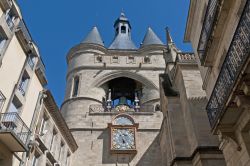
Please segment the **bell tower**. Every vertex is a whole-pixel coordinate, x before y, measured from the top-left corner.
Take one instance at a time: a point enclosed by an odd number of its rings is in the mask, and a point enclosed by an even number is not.
[[[159,109],[160,98],[159,93],[159,74],[164,73],[165,67],[163,53],[167,48],[158,37],[151,28],[148,28],[142,43],[139,48],[134,43],[132,39],[132,28],[128,19],[122,12],[114,24],[115,34],[112,42],[109,46],[105,46],[97,27],[94,27],[82,42],[70,49],[67,58],[68,69],[66,79],[67,80],[65,99],[61,108],[63,115],[77,142],[79,147],[77,151],[73,156],[72,165],[76,166],[89,165],[135,165],[150,166],[156,163],[161,163],[161,159],[159,143],[159,134],[163,117]]]

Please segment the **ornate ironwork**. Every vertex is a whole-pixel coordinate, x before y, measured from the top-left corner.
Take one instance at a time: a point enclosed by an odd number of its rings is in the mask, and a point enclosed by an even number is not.
[[[100,104],[99,105],[97,104],[92,104],[94,105],[90,105],[89,109],[90,113],[96,113],[100,112],[98,113],[105,112],[119,112],[116,107],[114,108],[108,109],[107,107]],[[154,109],[154,105],[143,105],[139,107],[133,106],[127,110],[125,111],[128,112],[152,112],[156,111]]]
[[[25,96],[25,91],[23,86],[25,86],[23,84],[19,84],[18,89],[23,96]]]
[[[216,21],[217,14],[219,10],[220,5],[219,2],[221,0],[209,0],[205,15],[203,24],[200,37],[197,51],[198,51],[201,62],[203,63],[205,59],[205,53],[207,48],[208,42],[210,39],[213,29],[214,25]]]
[[[19,139],[22,144],[27,147],[29,140],[30,134],[31,136],[31,132],[29,129],[23,121],[18,114],[19,113],[13,112],[9,112],[11,113],[4,113],[0,114],[0,133],[3,132],[11,132],[15,137]]]
[[[233,88],[242,69],[246,62],[249,57],[250,49],[250,0],[247,0],[246,4],[238,25],[234,35],[228,51],[217,80],[210,98],[207,107],[207,111],[210,123],[213,128],[217,120],[224,111],[225,109],[225,105]]]

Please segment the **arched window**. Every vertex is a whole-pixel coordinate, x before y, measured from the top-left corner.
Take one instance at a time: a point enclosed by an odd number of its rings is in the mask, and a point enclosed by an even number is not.
[[[79,76],[75,76],[74,79],[73,86],[73,90],[72,97],[76,97],[78,95],[79,83]]]
[[[121,26],[121,33],[126,33],[126,26]]]

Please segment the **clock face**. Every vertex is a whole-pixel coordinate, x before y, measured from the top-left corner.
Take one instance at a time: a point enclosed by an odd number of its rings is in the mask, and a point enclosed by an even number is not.
[[[113,137],[112,142],[112,149],[115,150],[131,150],[135,149],[135,139],[134,130],[132,129],[128,129],[120,128],[122,129],[117,128],[115,129],[111,129],[113,130],[112,135],[113,133],[112,139]]]

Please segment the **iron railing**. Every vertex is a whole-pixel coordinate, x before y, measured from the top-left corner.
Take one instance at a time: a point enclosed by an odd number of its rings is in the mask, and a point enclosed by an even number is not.
[[[96,104],[91,105],[89,107],[89,111],[92,113],[96,113],[100,112],[98,113],[107,112],[117,112],[118,110],[114,107],[109,110],[107,107],[99,104],[100,105]],[[153,112],[155,111],[154,106],[155,105],[143,105],[138,108],[134,108],[137,106],[129,106],[131,107],[127,110],[125,111],[128,112]]]
[[[247,0],[245,7],[235,32],[228,51],[220,72],[215,85],[207,106],[207,111],[210,123],[213,128],[217,121],[224,112],[226,108],[225,106],[231,93],[240,73],[241,73],[243,67],[246,63],[249,57],[250,51],[250,0]]]
[[[22,82],[20,85],[19,83],[18,89],[23,96],[25,96],[25,92]]]
[[[3,95],[1,91],[0,92],[0,112],[1,112],[3,105],[6,99],[4,95]]]
[[[216,21],[217,14],[219,11],[220,4],[220,0],[209,0],[206,11],[203,24],[199,41],[197,50],[199,54],[199,57],[201,61],[201,63],[203,63],[205,59],[207,47],[209,41],[213,30],[214,25]]]
[[[3,132],[11,132],[23,145],[27,147],[27,146],[31,132],[24,122],[23,121],[18,114],[19,113],[13,112],[9,112],[11,113],[1,113],[0,116],[0,133]]]

